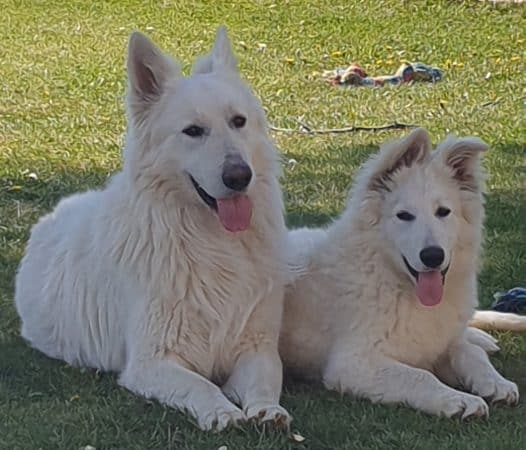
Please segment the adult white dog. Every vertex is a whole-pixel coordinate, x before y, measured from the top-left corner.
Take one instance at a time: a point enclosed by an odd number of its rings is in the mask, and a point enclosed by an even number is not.
[[[127,101],[128,131],[123,170],[102,191],[91,191],[66,198],[34,227],[16,281],[16,305],[22,321],[22,335],[36,348],[53,358],[62,359],[74,366],[86,366],[120,373],[119,383],[135,393],[190,412],[202,429],[223,428],[231,423],[254,418],[287,426],[289,415],[279,404],[283,371],[277,350],[283,303],[285,230],[277,153],[267,134],[267,120],[258,101],[240,78],[225,28],[220,28],[211,54],[198,60],[190,77],[183,77],[176,63],[138,32],[130,35],[127,66],[129,82]]]
[[[385,146],[377,156],[370,159],[359,174],[345,211],[341,217],[326,229],[301,229],[290,232],[291,264],[302,272],[286,296],[284,320],[280,342],[280,352],[285,366],[295,374],[322,379],[328,388],[368,398],[376,402],[400,402],[428,413],[453,417],[487,416],[488,412],[487,400],[516,404],[519,398],[517,386],[504,378],[493,368],[484,350],[498,349],[491,337],[483,332],[467,326],[477,304],[477,276],[484,210],[480,155],[488,146],[477,138],[448,138],[432,153],[428,132],[418,128],[404,139]],[[525,328],[526,318],[494,313],[480,313],[476,325],[514,325],[514,329]],[[454,388],[462,387],[470,394]]]

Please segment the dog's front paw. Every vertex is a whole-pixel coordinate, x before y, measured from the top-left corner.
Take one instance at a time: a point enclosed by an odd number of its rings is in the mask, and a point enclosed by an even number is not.
[[[289,429],[291,418],[288,412],[282,407],[278,405],[265,405],[257,404],[259,405],[250,406],[244,410],[249,421],[250,420],[254,420],[261,424],[269,424],[277,428],[282,428]]]
[[[235,426],[242,422],[246,422],[247,418],[243,411],[232,404],[226,404],[205,414],[197,415],[198,426],[205,431],[215,430],[213,431],[221,431],[230,426]]]
[[[440,409],[440,414],[449,418],[453,418],[457,417],[463,420],[474,418],[487,418],[489,415],[489,409],[487,404],[483,398],[474,395],[461,393],[447,398],[444,402]]]
[[[503,403],[502,404],[513,406],[519,403],[519,392],[516,384],[503,378],[498,378],[496,379],[490,379],[481,383],[478,385],[473,386],[473,391],[493,404]]]

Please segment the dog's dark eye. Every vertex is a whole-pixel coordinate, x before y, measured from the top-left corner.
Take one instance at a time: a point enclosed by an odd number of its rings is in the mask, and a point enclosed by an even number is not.
[[[246,123],[246,119],[244,116],[240,115],[235,115],[231,120],[231,126],[235,128],[243,128]]]
[[[443,207],[439,207],[436,211],[435,215],[438,217],[442,218],[447,216],[449,215],[451,211],[449,208]]]
[[[183,129],[183,133],[191,137],[199,137],[203,136],[205,131],[202,127],[196,125],[192,125]]]
[[[403,221],[413,221],[415,218],[416,217],[412,214],[406,211],[401,211],[396,214],[397,218]]]

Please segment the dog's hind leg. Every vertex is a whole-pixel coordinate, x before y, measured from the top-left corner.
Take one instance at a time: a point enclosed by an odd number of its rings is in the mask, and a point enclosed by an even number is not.
[[[332,354],[324,375],[324,384],[329,388],[367,398],[374,402],[389,403],[402,403],[429,414],[466,419],[472,417],[484,417],[488,415],[488,406],[482,398],[456,390],[444,384],[429,371],[409,366],[389,358],[379,355],[342,355]]]
[[[214,429],[221,430],[230,425],[246,420],[245,414],[225,397],[219,387],[200,375],[187,369],[172,359],[151,359],[131,362],[120,375],[119,383],[131,391],[147,398],[154,398],[167,405],[182,410],[186,410],[196,418],[200,428],[207,430]]]
[[[514,405],[518,403],[519,397],[519,393],[516,384],[502,377],[492,365],[485,351],[480,347],[472,343],[465,340],[461,340],[450,347],[447,355],[449,364],[445,365],[450,370],[449,379],[455,379],[462,387],[467,389],[471,392],[493,402],[502,402],[509,405]]]
[[[488,353],[495,353],[501,350],[497,343],[498,341],[494,337],[487,333],[479,329],[471,327],[467,327],[464,334],[466,340],[471,343],[480,347]]]

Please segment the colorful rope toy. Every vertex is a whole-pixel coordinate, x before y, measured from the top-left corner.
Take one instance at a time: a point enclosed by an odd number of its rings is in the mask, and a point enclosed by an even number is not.
[[[396,85],[413,82],[436,82],[442,80],[443,72],[438,68],[429,66],[419,62],[414,63],[405,63],[401,65],[394,75],[378,76],[372,77],[367,75],[363,68],[356,64],[352,64],[346,68],[338,68],[334,70],[324,72],[323,77],[331,84],[337,86],[384,86],[385,84]]]

